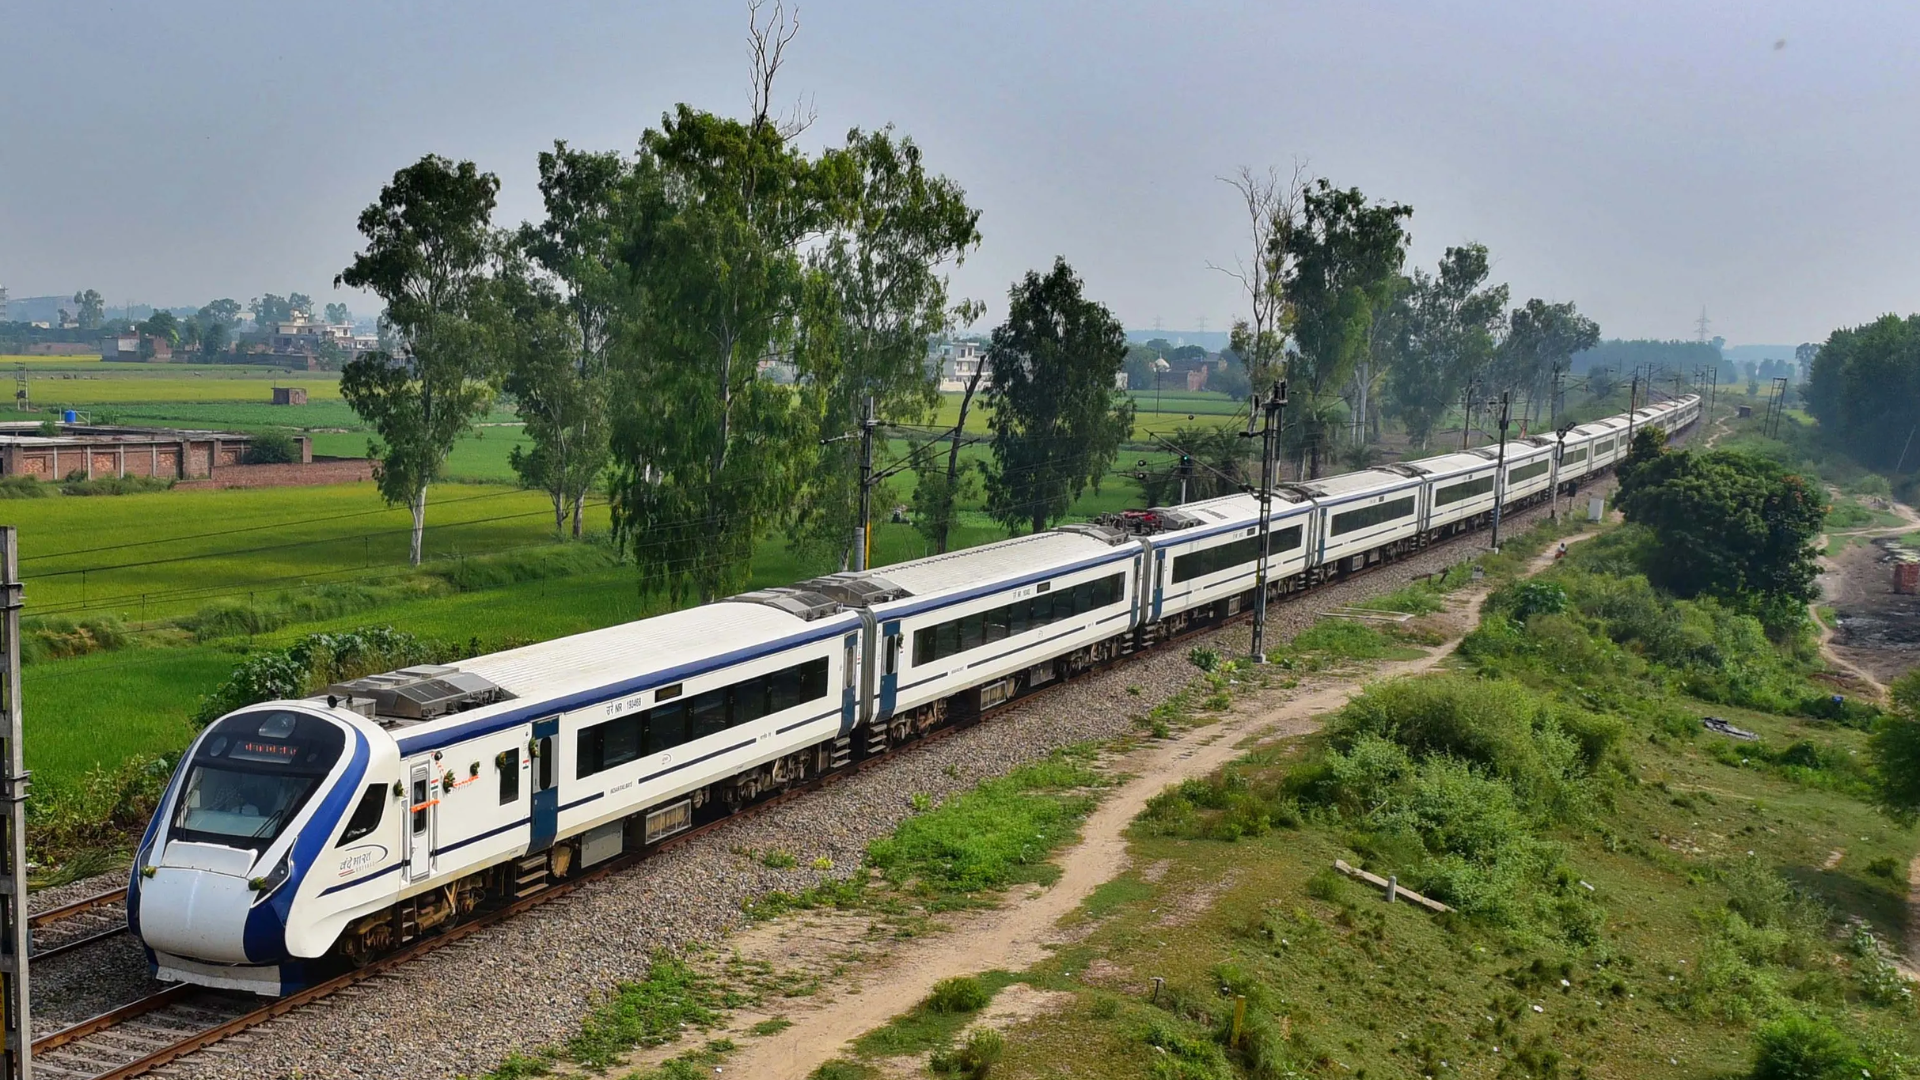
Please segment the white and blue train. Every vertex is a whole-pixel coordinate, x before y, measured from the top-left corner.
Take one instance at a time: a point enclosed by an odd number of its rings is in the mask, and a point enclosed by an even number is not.
[[[946,722],[978,715],[1029,691],[1250,606],[1259,558],[1259,500],[1247,493],[1123,515],[865,572],[847,572],[449,665],[407,669],[332,686],[320,697],[250,705],[212,723],[186,752],[137,851],[129,887],[128,918],[159,978],[279,996],[335,968],[364,962],[481,909],[533,893],[584,868],[648,846],[807,779],[894,748]],[[1539,501],[1613,465],[1639,426],[1680,431],[1698,418],[1699,398],[1685,397],[1570,430],[1563,441],[1536,437],[1484,448],[1278,487],[1270,505],[1269,587],[1274,598],[1333,579],[1488,522],[1497,500],[1508,509]]]

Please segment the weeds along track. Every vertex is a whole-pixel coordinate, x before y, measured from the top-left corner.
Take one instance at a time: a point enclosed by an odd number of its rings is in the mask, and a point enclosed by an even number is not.
[[[423,955],[497,926],[527,911],[623,871],[720,828],[764,815],[791,801],[977,727],[990,727],[999,709],[985,716],[959,719],[891,753],[865,759],[672,838],[656,846],[612,860],[516,902],[492,908],[391,955],[290,996],[270,1001],[194,987],[172,986],[34,1040],[36,1066],[58,1080],[110,1080],[138,1076],[314,1002],[391,971]],[[1442,553],[1452,557],[1485,534],[1475,529],[1398,560],[1382,562],[1328,584],[1284,597],[1273,614],[1276,631],[1312,622],[1312,603],[1340,585],[1371,580],[1384,571],[1401,570],[1402,584],[1432,572],[1412,564]],[[1162,653],[1251,620],[1250,612],[1202,625],[1018,698],[1020,705],[1045,705],[1075,693],[1093,674],[1127,666],[1141,657]],[[35,925],[57,925],[86,911],[111,910],[124,894],[105,893],[35,916]],[[1546,513],[1546,503],[1510,515],[1509,524],[1521,529]],[[74,940],[81,944],[98,939],[83,935]]]

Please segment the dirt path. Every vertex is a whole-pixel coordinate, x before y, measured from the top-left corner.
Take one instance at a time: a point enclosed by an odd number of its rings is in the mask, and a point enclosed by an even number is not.
[[[786,1014],[793,1025],[772,1036],[747,1041],[725,1066],[728,1073],[760,1080],[801,1080],[858,1036],[882,1025],[928,995],[938,980],[997,968],[1019,970],[1045,960],[1049,947],[1068,939],[1056,924],[1099,887],[1130,867],[1125,830],[1152,796],[1185,779],[1207,775],[1246,753],[1248,739],[1260,742],[1299,736],[1319,728],[1319,717],[1342,706],[1370,682],[1429,671],[1452,654],[1461,637],[1458,632],[1425,658],[1380,664],[1362,680],[1323,686],[1275,704],[1276,691],[1242,703],[1224,721],[1153,743],[1109,762],[1114,772],[1133,777],[1108,795],[1083,825],[1081,840],[1061,856],[1061,877],[1053,885],[1011,898],[1000,908],[953,918],[946,933],[910,939],[864,967],[856,985],[818,1004],[798,1004]],[[771,925],[748,930],[731,944],[742,953],[790,954],[796,943],[784,929]],[[1440,617],[1462,633],[1477,624],[1487,589],[1460,594]],[[1557,551],[1551,547],[1530,563],[1529,575],[1553,565]],[[1586,533],[1567,539],[1569,545],[1597,534]]]
[[[1817,629],[1818,645],[1821,654],[1828,664],[1847,673],[1869,689],[1875,698],[1884,702],[1887,696],[1887,686],[1868,670],[1839,654],[1831,643],[1838,629],[1828,625],[1818,616],[1816,604],[1810,604],[1808,611]],[[1880,536],[1905,534],[1920,526],[1920,513],[1903,503],[1890,500],[1890,508],[1903,519],[1903,524],[1841,531],[1830,535],[1824,533],[1814,541],[1817,551],[1828,548],[1832,536],[1851,536],[1869,539]],[[1841,567],[1831,555],[1823,554],[1817,559],[1822,575],[1841,572]]]

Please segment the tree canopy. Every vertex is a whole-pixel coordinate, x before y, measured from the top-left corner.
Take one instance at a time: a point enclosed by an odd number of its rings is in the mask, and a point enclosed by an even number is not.
[[[370,290],[382,298],[399,351],[371,351],[345,365],[341,381],[342,396],[379,434],[368,446],[380,492],[391,504],[407,504],[414,514],[410,561],[417,565],[421,558],[428,485],[437,479],[456,438],[489,406],[493,354],[488,332],[493,294],[489,274],[498,246],[489,224],[499,180],[468,162],[455,163],[430,154],[398,172],[357,222],[367,246],[335,280],[335,284]]]
[[[1631,455],[1621,465],[1618,505],[1629,522],[1649,528],[1654,540],[1645,556],[1649,579],[1680,596],[1712,595],[1753,609],[1774,632],[1800,625],[1802,606],[1817,595],[1814,539],[1820,532],[1826,509],[1825,497],[1815,485],[1768,460],[1733,451],[1659,450],[1657,432],[1644,432],[1646,441],[1637,436]]]
[[[1065,514],[1071,502],[1091,486],[1096,488],[1133,424],[1134,404],[1114,388],[1126,354],[1125,335],[1117,318],[1103,305],[1084,296],[1082,282],[1062,257],[1045,276],[1031,270],[1010,291],[1007,321],[993,331],[989,353],[994,378],[990,393],[993,465],[988,475],[988,511],[1010,529],[1026,525],[1036,532]]]
[[[1323,178],[1304,189],[1299,215],[1276,230],[1272,241],[1284,293],[1292,318],[1292,334],[1299,353],[1289,360],[1287,374],[1296,402],[1289,412],[1305,424],[1326,427],[1324,408],[1329,397],[1341,388],[1369,345],[1369,332],[1376,307],[1388,299],[1404,260],[1408,238],[1402,221],[1412,215],[1412,208],[1399,203],[1370,203],[1358,188],[1337,189]],[[1324,430],[1305,430],[1313,475],[1317,475],[1328,438]]]
[[[1869,324],[1835,331],[1812,355],[1811,371],[1805,395],[1810,412],[1859,462],[1875,469],[1912,469],[1920,459],[1907,443],[1920,423],[1920,315],[1885,316]]]

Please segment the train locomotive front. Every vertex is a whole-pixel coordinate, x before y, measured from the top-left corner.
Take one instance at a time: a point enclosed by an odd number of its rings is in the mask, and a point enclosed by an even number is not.
[[[390,791],[398,772],[396,754],[354,715],[313,702],[275,702],[232,713],[207,727],[181,762],[138,850],[130,879],[127,908],[130,928],[143,945],[156,978],[279,995],[307,983],[309,964],[329,951],[351,912],[324,912],[317,900],[325,895],[324,875],[312,873],[320,859],[342,856],[359,864],[387,862],[391,853],[377,836]]]

